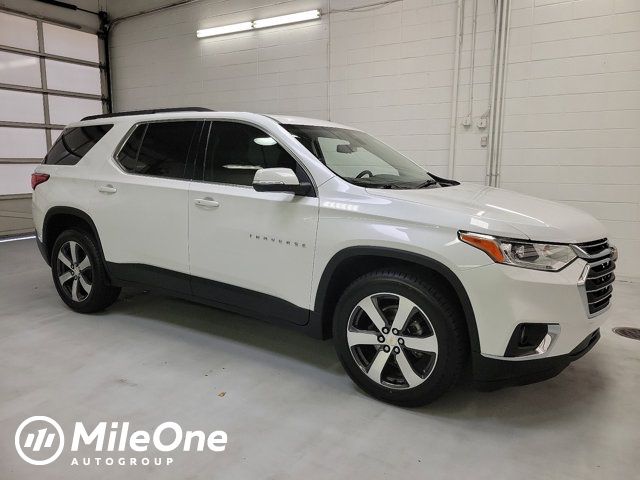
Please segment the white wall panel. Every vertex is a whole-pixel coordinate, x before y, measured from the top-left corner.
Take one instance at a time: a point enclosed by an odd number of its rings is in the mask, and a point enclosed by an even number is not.
[[[98,39],[96,35],[68,28],[47,23],[43,23],[44,44],[45,52],[68,57],[95,62],[99,62],[98,45]]]
[[[522,21],[512,29],[512,36],[526,39],[527,56],[511,55],[506,107],[502,176],[503,187],[568,203],[592,214],[604,223],[612,241],[620,247],[619,276],[637,276],[640,269],[640,2],[629,2],[622,8],[623,2],[611,0],[574,2],[550,1],[543,5],[524,2],[511,13]],[[511,74],[514,70],[522,76],[515,79]]]
[[[23,17],[0,12],[0,45],[4,45],[31,50],[38,51],[37,25],[35,20],[28,19]]]
[[[41,80],[39,61],[38,57],[23,55],[0,51],[0,83],[28,86],[37,87],[42,87]]]
[[[5,121],[36,123],[44,123],[44,112],[43,95],[39,93],[22,92],[0,89],[0,120]]]
[[[80,120],[85,116],[98,114],[102,114],[102,104],[100,100],[81,99],[69,97],[50,95],[49,100],[51,123],[55,124],[66,125]]]
[[[33,129],[6,127],[0,127],[0,158],[43,158],[46,153],[46,145],[45,130]]]
[[[4,195],[11,195],[31,193],[30,179],[36,165],[32,164],[2,164],[0,167],[0,191]]]
[[[48,89],[60,90],[99,95],[101,93],[100,78],[100,73],[98,68],[88,66],[72,64],[67,62],[56,61],[47,59],[45,62],[46,66],[47,82]]]

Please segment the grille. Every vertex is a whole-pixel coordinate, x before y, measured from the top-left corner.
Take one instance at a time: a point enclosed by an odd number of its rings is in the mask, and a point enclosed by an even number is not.
[[[603,240],[598,240],[577,245],[578,248],[582,250],[587,254],[593,256],[597,256],[609,247],[607,239],[601,239]]]
[[[594,316],[605,310],[610,303],[613,291],[613,283],[615,279],[614,268],[615,270],[615,248],[610,246],[606,238],[605,239],[574,245],[573,247],[577,255],[588,262],[588,270],[586,270],[586,276],[583,277],[585,298],[590,316]]]

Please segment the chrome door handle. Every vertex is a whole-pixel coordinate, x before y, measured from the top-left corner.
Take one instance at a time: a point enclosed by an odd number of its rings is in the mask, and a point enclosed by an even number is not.
[[[103,193],[112,194],[117,192],[117,188],[116,188],[109,184],[110,185],[103,185],[98,188],[99,191]]]
[[[202,207],[214,208],[219,206],[219,202],[216,201],[209,197],[205,197],[207,198],[201,198],[197,199],[194,201],[195,205]]]

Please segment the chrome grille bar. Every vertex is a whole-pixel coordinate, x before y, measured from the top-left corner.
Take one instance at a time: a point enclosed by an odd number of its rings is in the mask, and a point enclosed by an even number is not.
[[[585,260],[587,263],[579,284],[589,317],[592,317],[603,312],[609,305],[612,298],[615,266],[616,252],[615,247],[611,247],[606,239],[600,239],[595,241],[572,245],[572,247],[577,256]]]

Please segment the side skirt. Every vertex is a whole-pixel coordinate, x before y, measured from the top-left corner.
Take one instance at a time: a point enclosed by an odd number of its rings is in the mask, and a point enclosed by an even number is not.
[[[106,262],[106,267],[113,284],[117,286],[127,286],[144,287],[156,292],[208,305],[225,310],[259,319],[299,330],[313,337],[321,338],[320,329],[316,322],[309,322],[313,312],[276,297],[266,294],[228,284],[144,264],[127,264]]]

